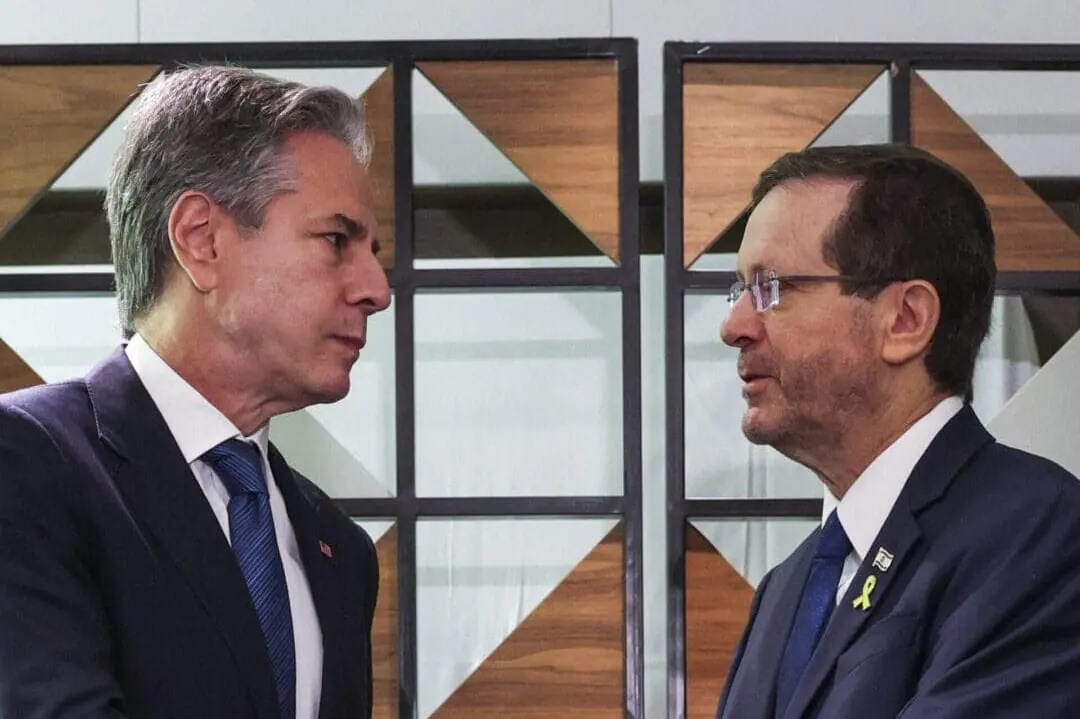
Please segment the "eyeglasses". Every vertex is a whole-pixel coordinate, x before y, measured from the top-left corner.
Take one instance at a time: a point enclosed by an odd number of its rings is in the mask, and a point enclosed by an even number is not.
[[[756,272],[751,283],[740,280],[735,282],[730,288],[728,296],[728,304],[731,309],[746,291],[750,290],[754,309],[762,312],[779,306],[782,284],[838,282],[856,283],[864,285],[885,285],[901,280],[885,279],[871,279],[845,275],[792,275],[778,276],[773,270],[762,272]]]

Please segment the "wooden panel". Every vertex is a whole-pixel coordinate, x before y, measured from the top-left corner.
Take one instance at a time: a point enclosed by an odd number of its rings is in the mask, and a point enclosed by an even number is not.
[[[748,618],[754,590],[699,531],[687,522],[685,565],[686,609],[687,719],[713,719],[730,664]]]
[[[619,183],[617,62],[613,60],[571,60],[563,61],[449,62],[421,62],[416,66],[499,149],[610,258],[619,261]]]
[[[689,267],[702,255],[749,204],[751,191],[760,173],[782,154],[807,147],[833,122],[884,69],[880,66],[736,64],[728,63],[690,63],[684,66],[683,108],[684,116],[684,191],[684,267]]]
[[[620,718],[624,716],[623,589],[622,576],[623,527],[620,523],[606,537],[455,692],[433,715],[439,719],[476,719],[514,717],[564,719],[571,716],[580,719]]]
[[[394,133],[394,114],[393,73],[392,68],[387,68],[365,92],[363,96],[365,104],[368,125],[374,141],[374,147],[370,173],[375,194],[374,211],[379,226],[380,262],[385,269],[393,268],[395,255],[395,191],[394,156],[395,152]]]
[[[398,626],[398,584],[397,580],[398,552],[397,530],[394,526],[376,542],[376,548],[380,564],[380,587],[372,631],[374,696],[373,701],[373,719],[398,719],[398,659],[397,648]]]
[[[912,77],[911,94],[912,109],[911,124],[913,143],[939,157],[967,176],[984,197],[990,209],[996,240],[996,258],[998,269],[1004,271],[1080,271],[1080,239],[1058,216],[979,136],[916,72]]]
[[[43,381],[8,344],[0,340],[0,393],[12,391],[41,384]]]
[[[100,133],[118,115],[137,92],[140,84],[152,78],[159,68],[147,66],[21,66],[0,68],[0,164],[0,236]]]

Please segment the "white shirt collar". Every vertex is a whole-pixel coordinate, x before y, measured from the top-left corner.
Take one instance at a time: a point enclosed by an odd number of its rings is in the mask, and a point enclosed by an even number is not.
[[[954,396],[943,400],[915,423],[876,458],[859,477],[839,502],[827,489],[824,494],[823,522],[834,509],[860,561],[865,559],[915,466],[939,432],[964,407],[962,398]]]
[[[235,425],[162,359],[139,334],[135,334],[124,349],[133,367],[162,416],[188,464],[198,459],[206,452],[227,439],[243,437]],[[268,425],[264,425],[252,437],[242,438],[253,442],[258,446],[263,456],[267,457]]]

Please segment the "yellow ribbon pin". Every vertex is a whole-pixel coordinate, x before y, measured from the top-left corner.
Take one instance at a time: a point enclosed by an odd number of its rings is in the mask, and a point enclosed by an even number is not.
[[[875,575],[871,575],[865,580],[861,595],[856,598],[853,602],[853,607],[857,609],[861,608],[865,611],[870,608],[870,595],[876,585],[877,581]]]

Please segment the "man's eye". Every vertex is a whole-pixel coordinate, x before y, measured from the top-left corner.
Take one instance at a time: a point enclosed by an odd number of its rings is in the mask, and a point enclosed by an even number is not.
[[[325,236],[336,249],[341,249],[349,238],[343,233],[327,233]]]

